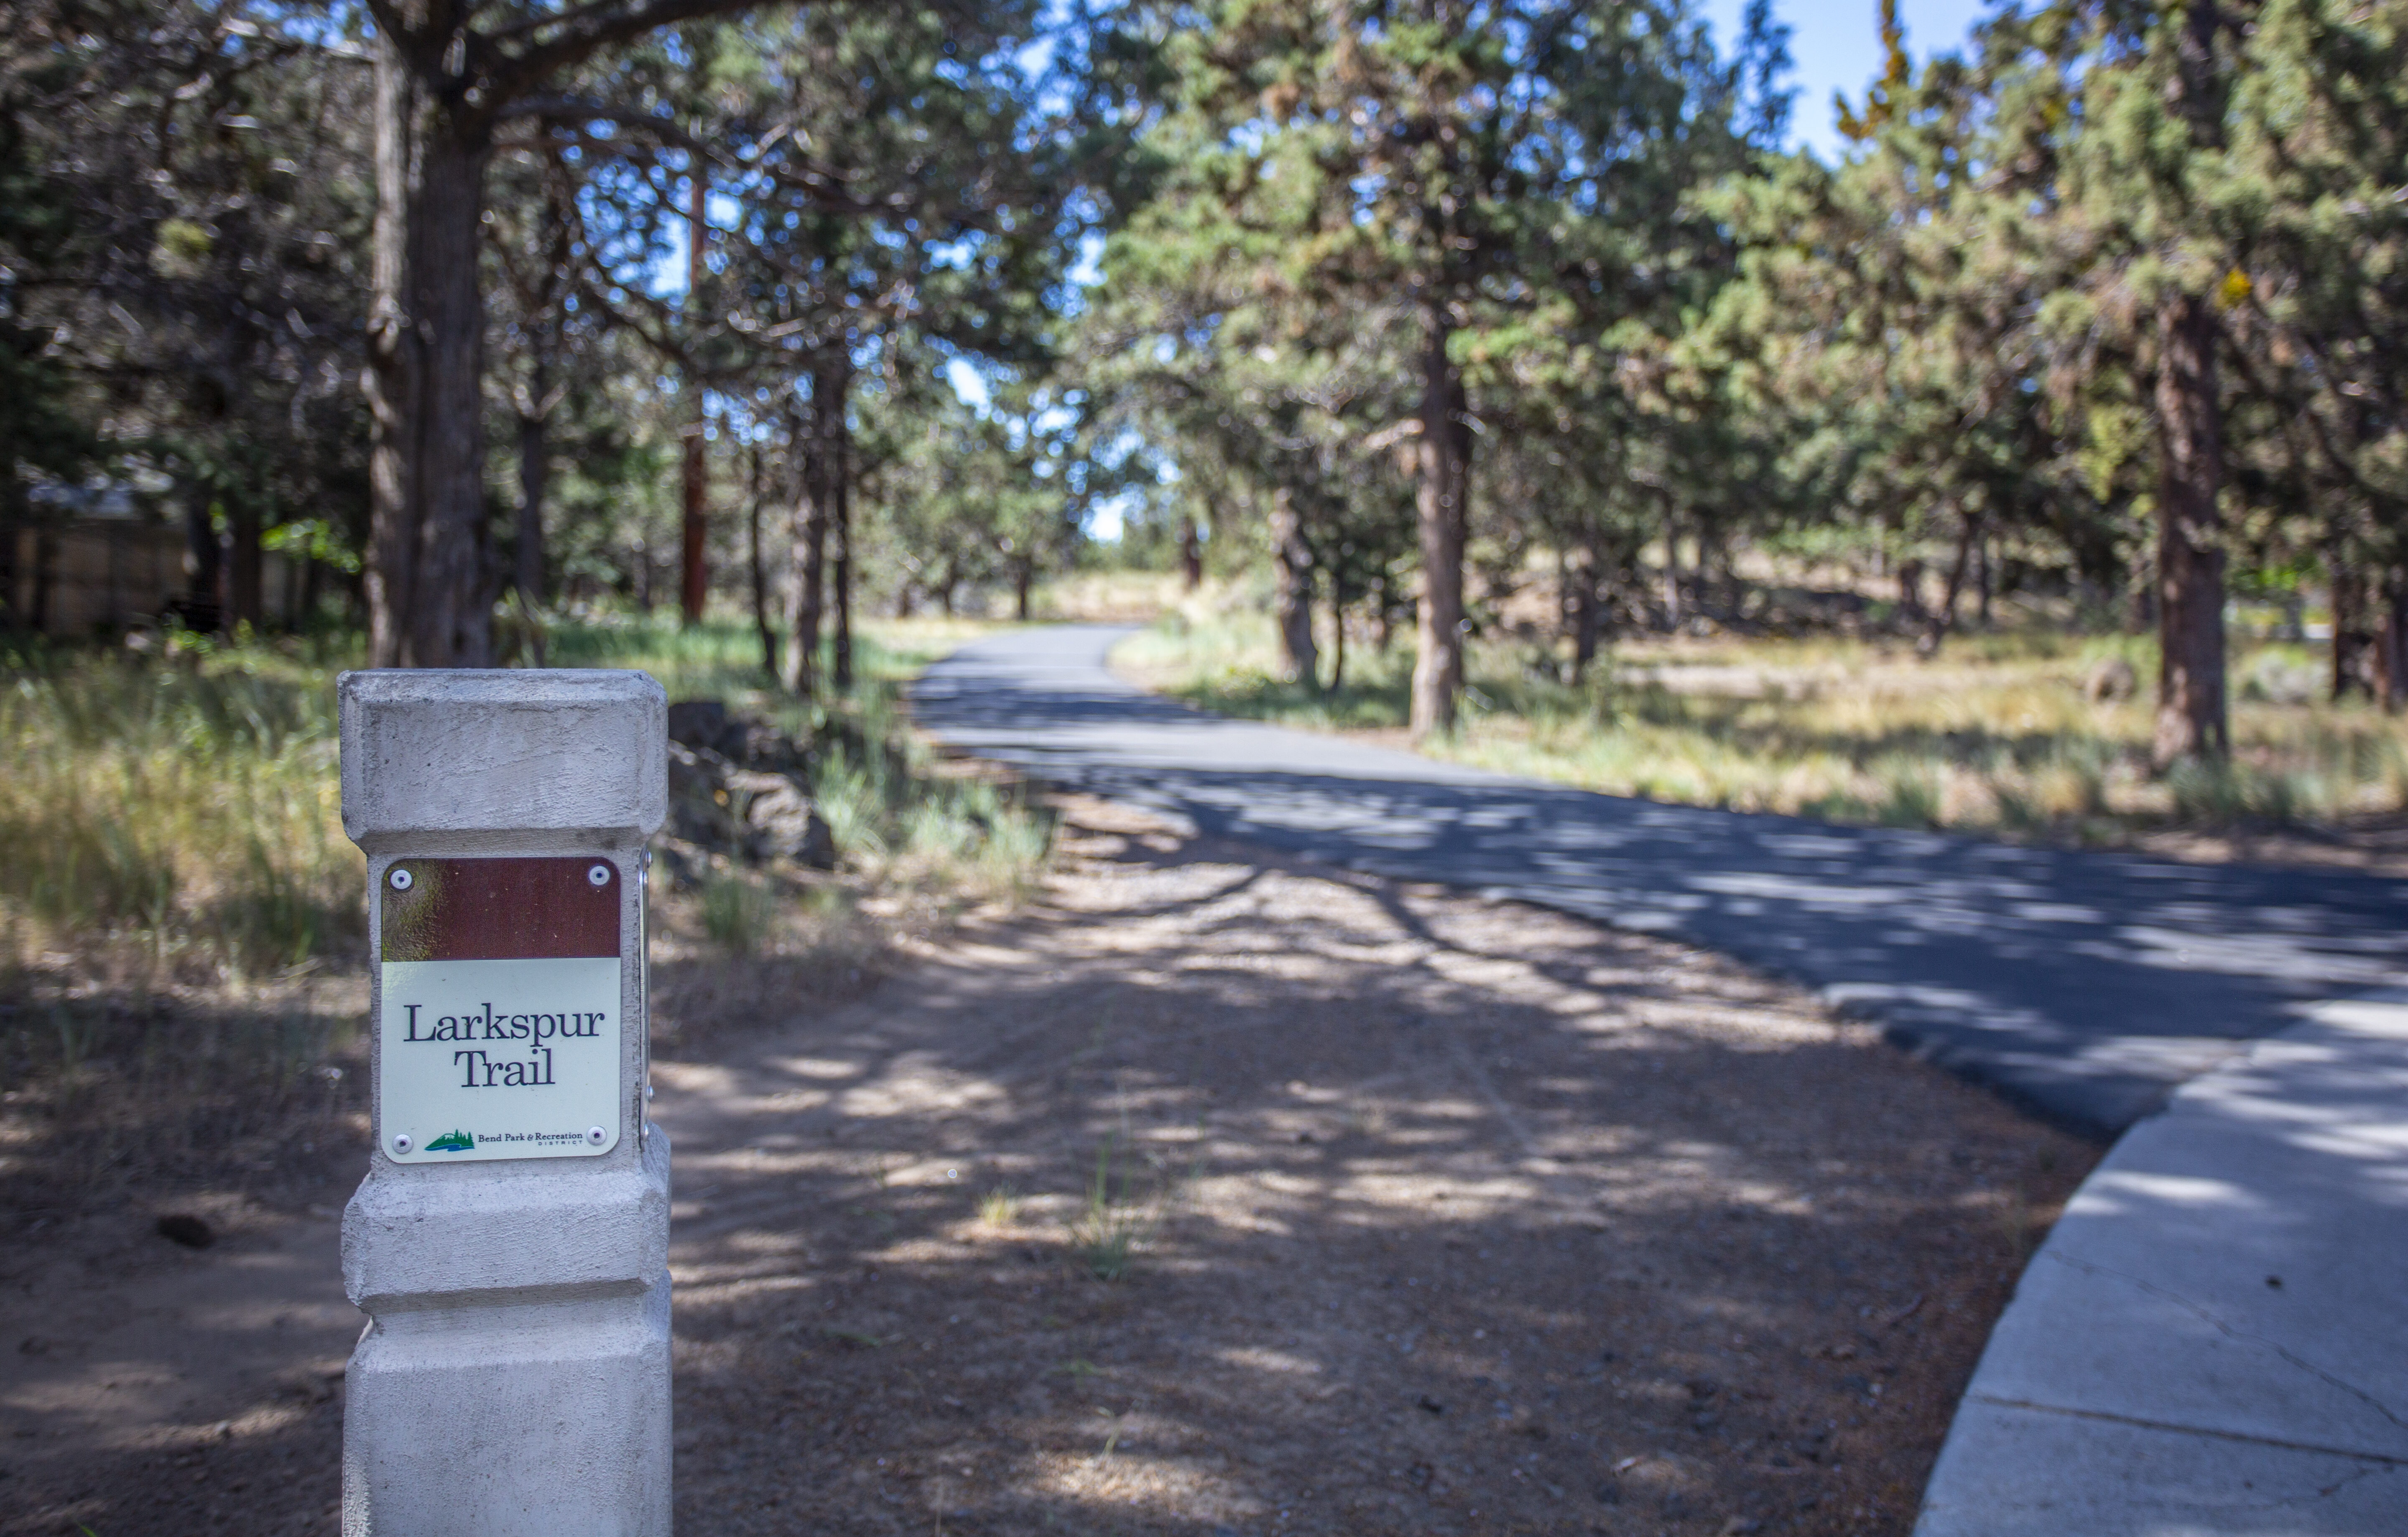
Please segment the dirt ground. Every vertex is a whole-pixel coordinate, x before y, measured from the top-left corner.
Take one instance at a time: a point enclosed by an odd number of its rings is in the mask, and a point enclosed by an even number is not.
[[[677,1501],[683,1530],[716,1533],[1904,1533],[1956,1400],[2023,1259],[2097,1152],[1885,1047],[1799,994],[1696,951],[1534,911],[1175,839],[1109,807],[1069,806],[1063,869],[1037,912],[926,943],[899,966],[655,1062],[658,1115],[676,1145]],[[0,1260],[0,1533],[327,1532],[335,1526],[343,1358],[360,1324],[336,1280],[336,1211],[358,1171],[353,1152],[282,1203],[184,1198],[222,1236],[195,1252],[153,1235],[158,1202],[54,1229]]]

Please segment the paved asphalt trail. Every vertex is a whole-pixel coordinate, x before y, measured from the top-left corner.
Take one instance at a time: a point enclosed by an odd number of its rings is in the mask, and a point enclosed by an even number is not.
[[[1893,1040],[2078,1129],[2111,1135],[2157,1109],[2172,1087],[2236,1055],[2245,1042],[2300,1020],[2309,1001],[2408,982],[2408,882],[2352,874],[2181,865],[2122,855],[2024,849],[1929,833],[1856,828],[1608,797],[1440,762],[1331,737],[1213,717],[1145,693],[1110,673],[1104,657],[1126,627],[1075,625],[1011,632],[969,645],[928,670],[912,695],[916,718],[951,747],[1009,763],[1056,784],[1144,806],[1213,834],[1239,837],[1389,877],[1450,883],[1692,941],[1817,988],[1829,1002],[1884,1026]]]

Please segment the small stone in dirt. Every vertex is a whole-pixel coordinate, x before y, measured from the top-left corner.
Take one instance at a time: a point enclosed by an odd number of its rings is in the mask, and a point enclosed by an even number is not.
[[[2085,680],[2084,692],[2086,698],[2093,703],[2127,700],[2132,697],[2137,690],[2137,674],[2130,663],[2120,658],[2111,658],[2094,667]]]
[[[1762,1523],[1756,1520],[1734,1516],[1727,1520],[1722,1529],[1725,1537],[1740,1537],[1743,1534],[1756,1533],[1762,1530]]]
[[[1446,1405],[1425,1394],[1418,1399],[1418,1407],[1433,1415],[1445,1414]]]
[[[208,1224],[200,1217],[187,1214],[171,1214],[159,1217],[154,1228],[160,1236],[187,1248],[202,1249],[212,1245],[216,1235]]]

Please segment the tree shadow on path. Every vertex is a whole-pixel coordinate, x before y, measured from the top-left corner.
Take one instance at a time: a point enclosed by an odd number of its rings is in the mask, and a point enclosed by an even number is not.
[[[680,1520],[710,1531],[934,1532],[1904,1532],[1964,1379],[2038,1229],[2088,1165],[2091,1149],[1829,1017],[1800,994],[1686,948],[1525,907],[1397,885],[1238,846],[1178,839],[1089,806],[1051,911],[963,941],[855,1004],[797,1017],[720,1060],[658,1064],[661,1116],[676,1141]]]

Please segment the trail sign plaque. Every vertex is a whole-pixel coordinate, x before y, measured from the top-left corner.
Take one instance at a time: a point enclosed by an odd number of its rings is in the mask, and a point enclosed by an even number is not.
[[[623,989],[623,872],[614,859],[567,857],[401,859],[389,866],[380,888],[379,1123],[389,1156],[403,1163],[600,1156],[618,1141]]]
[[[373,1131],[366,1175],[343,1214],[345,1293],[370,1317],[347,1366],[340,1528],[346,1537],[671,1537],[671,1286],[667,1259],[670,1146],[644,1116],[649,1065],[643,891],[647,842],[667,813],[666,697],[651,677],[621,670],[406,670],[348,672],[338,682],[344,828],[366,857]]]

